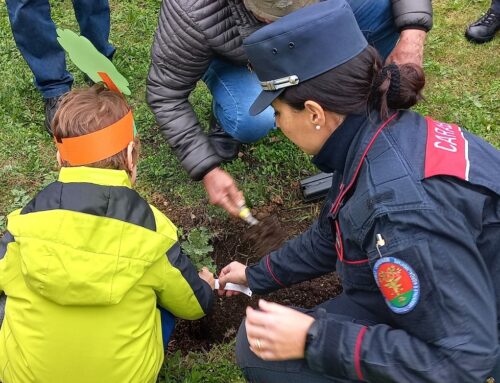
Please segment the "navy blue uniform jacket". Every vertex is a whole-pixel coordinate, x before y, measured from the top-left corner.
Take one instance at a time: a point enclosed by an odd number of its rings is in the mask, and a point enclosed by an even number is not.
[[[500,284],[500,152],[484,141],[454,125],[436,122],[409,111],[398,112],[383,129],[379,129],[382,123],[378,117],[349,116],[339,129],[354,131],[344,156],[335,141],[335,131],[314,161],[323,171],[335,171],[331,190],[319,217],[308,230],[265,257],[257,264],[247,268],[248,285],[255,293],[265,293],[337,270],[341,278],[345,294],[352,300],[362,305],[379,319],[377,323],[365,326],[332,313],[317,318],[319,334],[306,351],[307,362],[312,369],[341,379],[372,382],[447,382],[474,383],[486,381],[497,362]],[[386,300],[373,272],[380,257],[392,257],[408,266],[416,278],[413,294],[416,299],[401,312]],[[384,239],[383,245],[376,249],[377,233]],[[343,193],[345,197],[340,204],[337,197]]]

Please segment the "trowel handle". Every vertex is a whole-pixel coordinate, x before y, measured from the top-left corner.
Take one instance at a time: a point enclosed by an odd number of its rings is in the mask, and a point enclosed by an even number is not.
[[[241,218],[250,225],[252,226],[258,224],[259,222],[251,213],[249,209],[246,205],[242,205],[244,206],[240,207],[239,216]]]

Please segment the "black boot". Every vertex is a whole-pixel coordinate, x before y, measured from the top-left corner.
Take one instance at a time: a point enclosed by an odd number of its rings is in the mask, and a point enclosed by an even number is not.
[[[207,134],[209,138],[211,143],[219,157],[228,162],[237,159],[240,147],[240,142],[235,139],[223,130],[216,120],[214,116],[211,116],[209,130]]]
[[[474,23],[470,24],[465,33],[465,35],[468,40],[479,44],[487,42],[491,40],[495,37],[496,31],[500,30],[500,13],[496,13],[490,8],[486,13],[476,21]]]
[[[48,98],[45,99],[45,127],[48,132],[51,136],[53,135],[51,125],[52,121],[57,110],[59,105],[59,101],[62,96],[62,95],[54,97]]]

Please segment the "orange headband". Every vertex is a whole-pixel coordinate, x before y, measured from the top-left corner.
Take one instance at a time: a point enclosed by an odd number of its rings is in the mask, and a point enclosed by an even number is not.
[[[118,153],[127,147],[130,142],[134,140],[134,120],[131,110],[126,115],[116,122],[100,130],[82,136],[59,139],[55,138],[56,144],[62,160],[66,161],[73,166],[79,166],[89,164],[106,159]]]

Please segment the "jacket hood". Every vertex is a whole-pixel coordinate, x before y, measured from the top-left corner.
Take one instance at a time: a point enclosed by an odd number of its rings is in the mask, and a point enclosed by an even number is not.
[[[91,214],[70,210],[66,206],[47,210],[24,212],[16,211],[8,217],[8,229],[19,246],[22,271],[25,281],[30,288],[47,299],[62,305],[110,305],[119,303],[123,297],[145,273],[176,241],[175,231],[169,236],[127,221],[109,217],[109,210],[102,215]],[[58,182],[54,184],[63,196],[71,184]],[[53,200],[59,198],[58,205],[67,204],[59,194],[53,192],[49,194]],[[33,200],[40,199],[44,190]],[[110,195],[108,186],[103,189]],[[83,196],[77,201],[81,206]],[[99,189],[103,186],[92,185]],[[50,184],[45,190],[51,190]],[[112,205],[112,201],[107,201],[108,205]],[[99,201],[103,198],[93,198]]]

